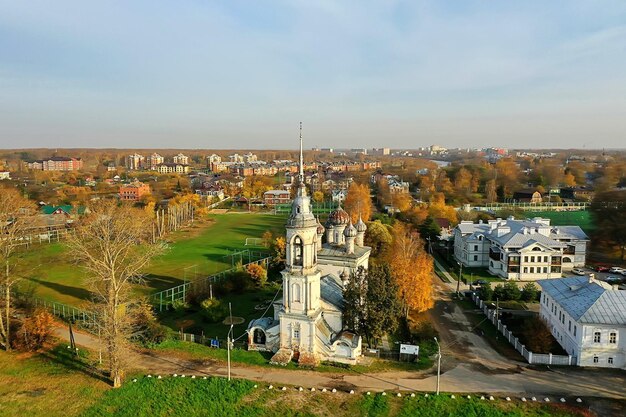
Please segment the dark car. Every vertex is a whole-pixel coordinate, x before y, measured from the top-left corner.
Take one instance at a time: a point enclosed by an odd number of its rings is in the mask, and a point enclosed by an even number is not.
[[[480,279],[479,280],[473,281],[472,284],[475,285],[484,285],[488,284],[488,281]]]
[[[622,277],[616,276],[609,276],[604,280],[608,283],[613,284],[619,283],[622,281]]]

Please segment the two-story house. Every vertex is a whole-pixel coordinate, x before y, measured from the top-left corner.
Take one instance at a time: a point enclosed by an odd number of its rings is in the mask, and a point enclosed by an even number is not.
[[[550,219],[535,218],[527,220],[516,220],[513,216],[505,220],[499,219],[475,223],[463,220],[454,230],[454,253],[456,260],[466,266],[487,268],[490,273],[506,279],[531,280],[550,278],[560,278],[563,271],[568,271],[575,267],[584,266],[586,257],[586,244],[589,239],[579,226],[550,226]]]
[[[626,369],[626,292],[614,288],[608,284],[589,277],[583,276],[553,280],[538,280],[542,290],[540,305],[540,316],[545,321],[551,332],[563,349],[575,358],[575,364],[581,366],[605,367]]]

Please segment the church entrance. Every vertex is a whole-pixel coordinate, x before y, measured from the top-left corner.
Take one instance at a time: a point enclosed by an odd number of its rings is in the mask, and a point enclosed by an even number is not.
[[[258,328],[254,330],[253,339],[253,343],[257,345],[265,345],[266,341],[266,335],[264,331]]]

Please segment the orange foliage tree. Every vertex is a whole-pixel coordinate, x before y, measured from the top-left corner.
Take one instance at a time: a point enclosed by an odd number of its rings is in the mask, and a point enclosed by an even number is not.
[[[393,240],[389,258],[392,273],[398,287],[399,297],[402,303],[405,316],[412,310],[420,312],[430,309],[434,304],[431,276],[433,272],[433,258],[425,252],[423,242],[417,233],[404,223],[397,221],[393,227]]]
[[[44,310],[38,310],[34,312],[33,316],[25,319],[20,329],[14,342],[15,347],[20,350],[31,351],[35,351],[41,348],[51,336],[53,327],[53,318],[51,314]]]
[[[267,272],[265,268],[261,265],[257,264],[250,264],[246,267],[246,271],[250,276],[257,286],[263,287],[267,281]]]
[[[350,215],[353,223],[357,222],[360,215],[364,221],[369,221],[373,210],[372,202],[370,196],[370,187],[366,184],[360,184],[353,182],[350,186],[344,203],[345,209]]]

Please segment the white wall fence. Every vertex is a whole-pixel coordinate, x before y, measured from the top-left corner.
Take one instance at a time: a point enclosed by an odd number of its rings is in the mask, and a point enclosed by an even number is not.
[[[576,364],[576,357],[569,355],[559,355],[534,353],[528,350],[511,331],[507,329],[507,326],[500,321],[496,316],[495,310],[488,308],[487,303],[483,302],[476,294],[472,294],[472,298],[475,303],[483,312],[494,325],[497,329],[508,341],[525,359],[530,364],[555,365],[563,365],[567,366]]]

